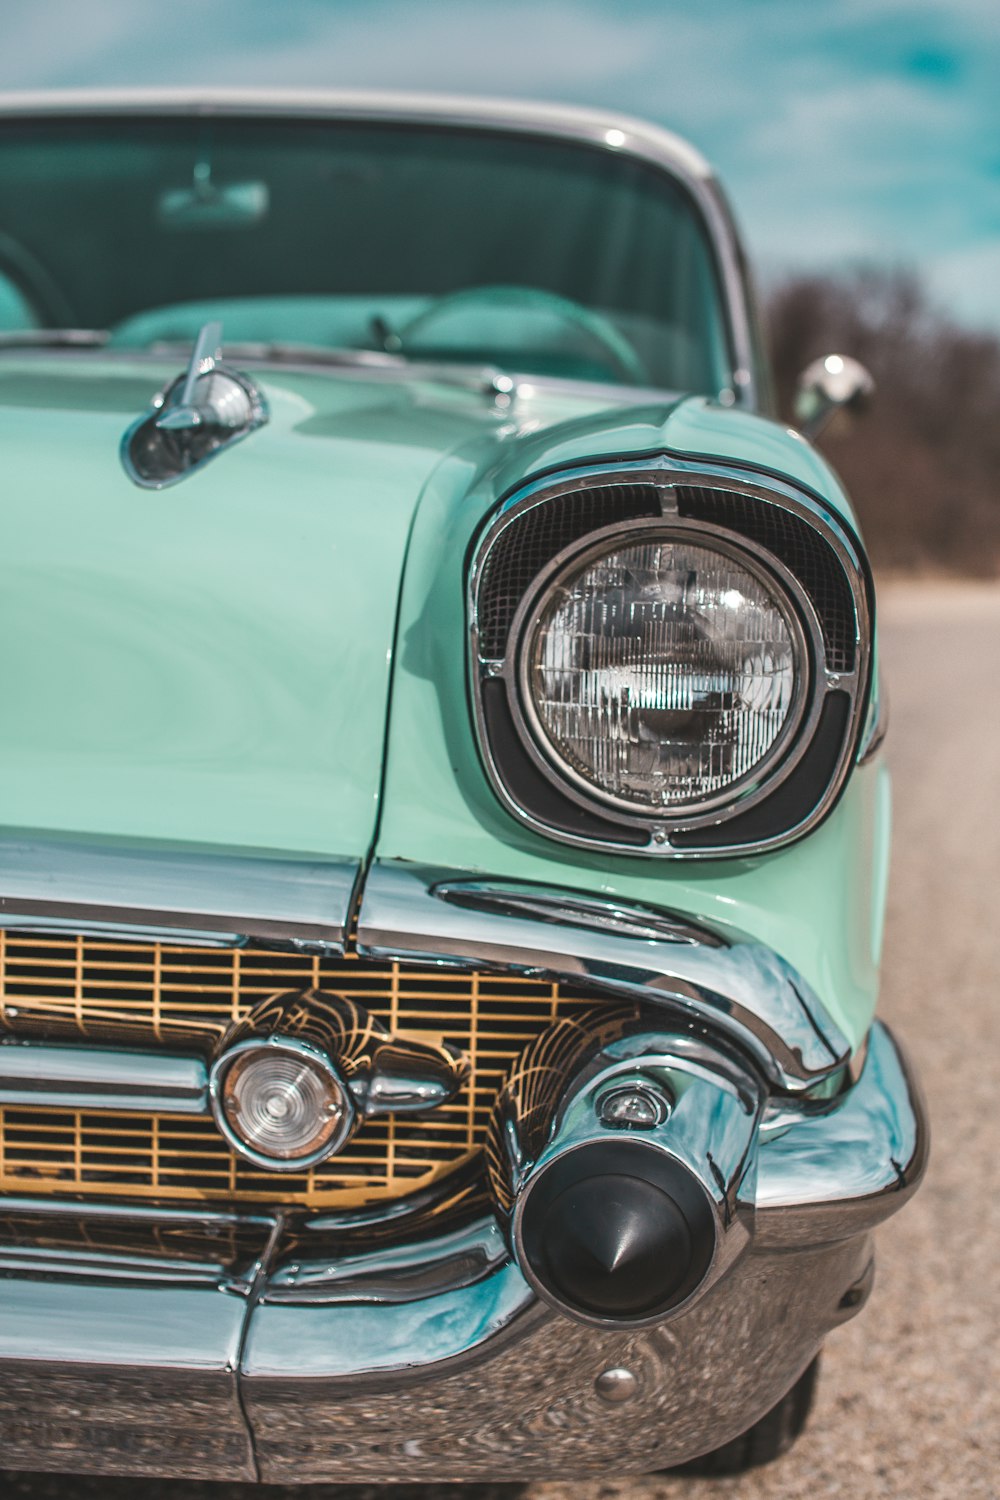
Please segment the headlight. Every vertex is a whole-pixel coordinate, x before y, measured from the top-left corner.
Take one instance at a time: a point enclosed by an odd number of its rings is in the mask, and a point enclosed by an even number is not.
[[[809,670],[805,636],[794,607],[776,577],[741,549],[662,530],[609,539],[566,564],[527,605],[519,632],[519,690],[527,723],[546,759],[593,795],[636,814],[701,812],[758,784],[783,754],[805,711]]]

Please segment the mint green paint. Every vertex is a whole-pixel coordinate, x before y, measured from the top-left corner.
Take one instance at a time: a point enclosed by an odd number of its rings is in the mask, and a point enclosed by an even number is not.
[[[885,920],[890,869],[892,804],[890,776],[886,765],[880,764],[878,770],[877,796],[873,845],[873,891],[871,904],[872,960],[876,967],[880,964],[884,940]]]
[[[471,727],[466,688],[464,559],[483,516],[518,477],[591,460],[668,451],[736,459],[778,470],[819,490],[847,514],[846,502],[829,470],[805,444],[771,422],[691,401],[675,409],[660,407],[604,415],[510,438],[513,452],[487,453],[478,447],[454,454],[437,469],[424,494],[413,531],[403,589],[378,856],[563,885],[657,903],[751,933],[780,951],[818,991],[851,1039],[860,1043],[870,1021],[878,989],[872,950],[872,904],[880,900],[888,824],[876,815],[879,781],[874,765],[857,771],[836,812],[809,838],[765,857],[687,862],[598,854],[571,849],[521,827],[500,807],[482,771]]]
[[[0,446],[4,455],[4,543],[0,557],[0,626],[5,642],[0,824],[16,828],[361,857],[370,846],[380,778],[391,645],[405,544],[417,496],[442,452],[489,423],[487,403],[464,392],[292,374],[265,382],[273,416],[269,425],[172,489],[140,491],[124,475],[117,453],[123,430],[178,367],[120,359],[5,355],[0,366]]]
[[[377,856],[555,883],[658,903],[755,934],[799,967],[855,1042],[864,1035],[873,1008],[888,834],[884,779],[874,765],[858,771],[835,814],[806,841],[763,858],[681,863],[576,852],[521,828],[500,807],[486,782],[475,747],[466,693],[464,563],[471,540],[496,501],[528,477],[567,465],[669,452],[734,459],[776,470],[819,490],[849,515],[835,479],[808,446],[774,423],[697,400],[629,405],[627,392],[528,389],[507,413],[482,394],[444,381],[392,379],[346,371],[261,373],[271,423],[184,482],[160,493],[137,490],[125,477],[117,456],[122,431],[178,367],[117,353],[112,356],[5,355],[0,363],[0,437],[5,457],[5,542],[0,563],[0,626],[8,643],[0,776],[0,826],[68,834],[299,854],[364,857],[375,839],[384,748],[388,757]],[[387,747],[385,725],[391,673],[392,705]]]

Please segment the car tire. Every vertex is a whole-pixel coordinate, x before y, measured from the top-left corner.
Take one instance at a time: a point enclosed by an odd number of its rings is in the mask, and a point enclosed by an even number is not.
[[[773,1461],[790,1449],[804,1428],[813,1404],[820,1361],[818,1354],[791,1388],[774,1407],[742,1434],[699,1458],[666,1472],[693,1476],[716,1477],[738,1474]]]

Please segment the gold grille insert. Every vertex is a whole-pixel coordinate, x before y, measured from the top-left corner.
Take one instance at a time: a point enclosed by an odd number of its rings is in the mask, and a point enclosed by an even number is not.
[[[459,1098],[425,1117],[367,1121],[339,1156],[301,1174],[268,1174],[231,1153],[210,1118],[6,1107],[0,1111],[0,1191],[154,1199],[193,1199],[349,1207],[422,1189],[483,1147],[492,1103],[513,1062],[540,1032],[561,1017],[605,1003],[569,986],[516,976],[468,973],[250,948],[217,948],[0,931],[0,1030],[16,1036],[183,1049],[207,1048],[265,997],[279,991],[318,987],[356,1000],[401,1036],[458,1046],[470,1058],[471,1078]]]

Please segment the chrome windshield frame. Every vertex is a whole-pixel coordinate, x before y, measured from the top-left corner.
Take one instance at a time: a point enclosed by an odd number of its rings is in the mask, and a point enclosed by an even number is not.
[[[200,119],[249,117],[408,124],[449,129],[530,136],[573,142],[637,160],[665,174],[686,191],[704,227],[716,268],[730,364],[729,404],[756,411],[766,402],[766,377],[759,367],[753,334],[754,313],[746,273],[746,258],[733,221],[708,163],[687,141],[662,128],[615,112],[517,101],[487,100],[456,96],[350,91],[327,92],[214,89],[157,89],[149,90],[77,90],[13,93],[0,97],[0,121],[56,119],[69,116],[193,116]]]

